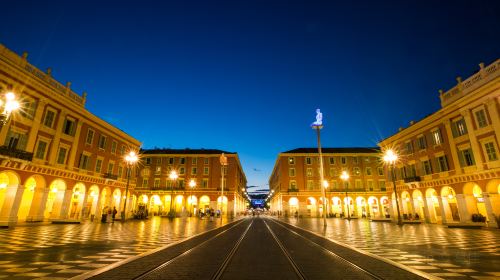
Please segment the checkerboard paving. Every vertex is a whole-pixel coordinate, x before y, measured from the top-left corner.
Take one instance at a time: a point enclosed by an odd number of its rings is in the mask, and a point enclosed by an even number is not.
[[[500,229],[450,229],[440,225],[405,225],[401,227],[391,223],[377,223],[364,220],[347,221],[342,219],[328,219],[328,225],[325,232],[321,219],[283,219],[294,225],[310,230],[326,237],[418,270],[446,279],[500,279]]]
[[[53,280],[66,279],[139,255],[146,252],[181,240],[193,235],[218,227],[222,224],[206,220],[201,220],[194,218],[175,219],[172,221],[153,216],[150,220],[108,224],[95,223],[59,225],[46,224],[27,226],[20,226],[9,229],[0,229],[0,279],[49,279]]]

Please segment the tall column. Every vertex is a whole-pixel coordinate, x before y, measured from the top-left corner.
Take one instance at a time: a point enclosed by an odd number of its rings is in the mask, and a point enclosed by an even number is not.
[[[443,197],[439,196],[438,197],[438,201],[441,213],[442,223],[443,225],[447,224],[447,222],[446,213],[444,208]]]
[[[0,213],[0,225],[5,226],[12,226],[16,224],[18,220],[18,216],[17,216],[21,201],[25,188],[23,185],[19,185],[15,184],[16,185],[8,185],[5,192],[5,198]]]
[[[430,212],[430,210],[428,204],[428,199],[427,197],[423,197],[423,201],[424,207],[423,212],[424,210],[424,218],[426,223],[432,223]]]
[[[451,154],[452,160],[456,174],[461,174],[462,172],[457,152],[457,150],[456,146],[452,132],[451,125],[451,120],[447,119],[448,120],[444,120],[445,127],[448,139],[448,144],[450,147]]]
[[[73,192],[71,189],[66,189],[64,193],[64,196],[63,201],[61,207],[60,215],[60,219],[68,219],[69,209]]]
[[[411,212],[413,217],[415,217],[415,214],[418,212],[415,206],[415,202],[413,198],[410,198],[410,202],[412,210]]]
[[[472,119],[470,115],[470,111],[469,110],[465,110],[461,112],[461,113],[466,123],[468,133],[471,146],[473,152],[477,170],[480,171],[484,169],[483,166],[483,162],[481,154],[481,150],[475,132]]]
[[[460,221],[463,223],[466,223],[471,222],[471,215],[468,210],[466,203],[466,200],[463,194],[458,194],[456,195],[457,205],[460,217]]]
[[[80,121],[77,121],[77,126],[76,131],[74,137],[74,141],[73,141],[68,160],[68,166],[70,170],[73,170],[75,166],[75,161],[77,149],[79,143],[80,137],[81,132],[83,123],[82,120],[78,120]]]
[[[489,114],[492,124],[491,122],[492,127],[496,127],[496,128],[500,127],[500,111],[499,113],[497,102],[498,104],[498,97],[497,97],[489,99],[485,102],[488,109]],[[500,130],[498,129],[494,129],[497,141],[500,141]]]
[[[56,161],[57,157],[57,154],[59,147],[60,140],[64,125],[66,116],[67,115],[66,111],[62,110],[59,114],[59,116],[57,119],[56,132],[53,139],[51,147],[49,157],[48,155],[48,160],[50,165],[54,165]]]
[[[443,205],[444,208],[443,211],[445,215],[447,221],[449,222],[453,222],[453,217],[451,211],[451,210],[448,199],[447,197],[442,197]]]
[[[80,216],[80,220],[84,220],[86,219],[85,214],[86,214],[85,212],[88,196],[90,195],[90,190],[87,188],[84,194],[83,193],[84,196],[82,204]],[[89,214],[91,210],[92,209],[88,209],[89,213],[86,213]]]
[[[483,192],[482,197],[483,195],[483,199],[487,214],[487,220],[488,226],[497,227],[498,227],[494,214],[492,204],[491,202],[489,193],[485,192]]]
[[[26,151],[29,152],[34,152],[34,150],[38,133],[38,131],[42,123],[42,119],[44,110],[45,108],[46,102],[42,100],[38,101],[38,106],[32,123],[27,142]]]
[[[44,211],[45,213],[46,204],[50,190],[49,188],[35,187],[32,203],[27,220],[32,220],[30,221],[36,222],[43,221],[44,219]]]

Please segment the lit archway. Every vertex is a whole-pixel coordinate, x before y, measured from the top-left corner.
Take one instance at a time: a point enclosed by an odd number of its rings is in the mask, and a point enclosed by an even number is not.
[[[96,185],[92,185],[87,193],[87,198],[84,210],[83,211],[83,218],[87,219],[88,218],[97,215],[99,195],[99,187]]]
[[[443,202],[443,206],[447,221],[460,221],[460,219],[457,202],[455,190],[451,187],[450,186],[446,186],[441,189],[441,197]]]
[[[44,214],[45,218],[57,219],[61,217],[65,213],[61,213],[62,208],[66,189],[66,183],[61,179],[56,179],[50,184],[48,197],[46,203],[45,210]]]
[[[197,213],[197,197],[194,195],[189,195],[187,199],[187,209],[191,216],[192,215],[196,215]]]
[[[8,192],[8,188],[14,186],[17,188],[19,185],[20,179],[18,175],[13,172],[7,171],[0,173],[0,216],[9,216],[11,211],[11,207],[12,207],[11,203],[6,203],[5,204],[6,200],[12,201],[15,195],[15,192]],[[4,210],[4,203],[6,207]]]
[[[408,191],[404,191],[402,192],[401,193],[401,202],[400,208],[402,212],[401,214],[402,214],[404,219],[408,219],[410,216],[411,214],[413,217],[413,210],[411,197]]]
[[[45,191],[45,181],[43,177],[38,175],[34,175],[26,180],[25,185],[24,183],[25,188],[18,213],[19,219],[31,222],[43,220],[43,207],[45,207],[45,200],[47,199]]]
[[[210,208],[210,198],[207,196],[205,195],[200,198],[199,207],[200,211],[204,212],[202,213],[207,213],[207,212]]]
[[[348,216],[350,217],[354,216],[355,209],[354,208],[354,202],[352,198],[353,197],[345,197],[343,201],[344,203],[344,214],[347,218]]]
[[[382,196],[380,199],[381,211],[382,216],[386,218],[390,218],[391,213],[390,212],[390,202],[388,197],[386,196]]]
[[[80,217],[81,212],[83,204],[83,201],[85,197],[85,185],[82,183],[77,183],[73,188],[72,192],[72,196],[70,206],[69,218],[72,219],[79,219]]]
[[[425,194],[425,198],[427,201],[428,208],[429,212],[430,220],[431,223],[437,223],[442,221],[441,209],[440,208],[439,202],[440,196],[439,198],[438,194],[435,189],[431,188],[430,188],[426,190]]]
[[[353,214],[353,216],[357,216],[357,215],[361,214],[361,217],[367,217],[367,208],[366,201],[364,197],[357,197],[356,200],[356,210]]]
[[[217,209],[220,209],[222,212],[222,214],[226,214],[227,213],[228,199],[226,196],[222,197],[219,196],[217,200]]]
[[[372,196],[368,198],[368,204],[369,212],[368,212],[370,217],[378,217],[381,215],[380,212],[379,207],[378,200],[376,197]]]
[[[342,206],[341,199],[338,197],[333,197],[332,200],[332,212],[337,215],[340,215],[342,212]]]
[[[316,199],[312,197],[308,197],[310,198],[307,198],[307,216],[312,217],[316,217],[317,215],[317,208]]]
[[[291,197],[289,200],[289,204],[290,214],[296,217],[298,217],[299,209],[299,200],[295,197]]]
[[[421,191],[419,190],[414,190],[412,194],[413,201],[415,208],[415,219],[418,220],[419,220],[425,217],[424,210],[425,205],[424,204],[423,195]]]

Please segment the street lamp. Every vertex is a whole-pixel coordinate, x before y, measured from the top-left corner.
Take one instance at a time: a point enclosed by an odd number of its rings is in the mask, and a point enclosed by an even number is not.
[[[178,176],[177,172],[174,170],[172,170],[169,175],[169,178],[174,181],[173,182],[171,188],[171,196],[170,207],[170,211],[168,215],[170,218],[174,218],[175,216],[175,212],[174,214],[175,208],[174,211],[172,205],[173,207],[174,200],[173,196],[174,192],[174,187],[176,183]]]
[[[383,160],[386,164],[390,166],[391,178],[392,180],[394,193],[396,201],[397,212],[398,216],[398,220],[397,224],[401,226],[403,223],[400,212],[398,199],[398,195],[396,187],[394,169],[395,164],[398,159],[398,155],[391,149],[387,149],[389,150],[386,150],[383,156]]]
[[[1,98],[0,101],[0,110],[2,111],[0,114],[0,122],[3,126],[4,125],[8,122],[13,111],[19,109],[20,105],[16,98],[15,94],[12,92],[7,92],[2,100]]]
[[[350,207],[348,193],[348,181],[350,176],[349,175],[347,171],[342,171],[340,178],[343,180],[345,187],[346,202],[347,208],[347,218],[349,222],[350,220]]]
[[[191,191],[192,193],[192,191],[196,186],[196,181],[193,179],[191,179],[189,183],[189,186]],[[193,198],[192,194],[190,200],[191,204],[190,202],[191,205],[191,209],[193,209]],[[191,211],[190,214],[191,216]]]
[[[225,156],[223,152],[220,157],[221,171],[221,209],[220,214],[221,222],[222,224],[222,217],[224,202],[224,177],[225,169],[228,164],[228,161],[226,156]]]
[[[128,191],[132,166],[138,161],[138,156],[135,151],[130,151],[124,158],[127,164],[127,180],[125,196],[123,208],[123,210],[121,214],[122,221],[125,221],[126,215],[126,207],[127,203]]]
[[[311,127],[316,130],[317,134],[317,138],[318,150],[320,165],[320,182],[322,185],[324,180],[323,163],[322,152],[321,147],[320,134],[320,130],[323,128],[322,121],[323,116],[319,109],[316,109],[316,120],[315,122],[311,124]],[[324,227],[328,226],[327,225],[326,220],[326,201],[325,188],[321,188],[322,193],[323,207],[323,217]]]

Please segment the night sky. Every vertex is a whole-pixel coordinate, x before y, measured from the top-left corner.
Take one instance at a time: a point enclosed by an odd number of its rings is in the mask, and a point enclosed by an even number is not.
[[[315,119],[315,108],[322,108],[325,126],[322,132],[323,147],[373,146],[413,120],[418,120],[440,108],[438,89],[448,89],[455,85],[457,76],[467,77],[478,70],[480,62],[490,63],[500,57],[500,1],[393,1],[382,4],[377,1],[238,1],[81,1],[15,1],[1,2],[0,25],[0,42],[17,53],[29,52],[28,61],[43,70],[51,66],[53,76],[64,84],[69,80],[77,93],[88,92],[86,109],[143,142],[143,148],[212,148],[238,152],[248,179],[248,184],[265,187],[278,153],[300,147],[316,147],[316,134],[309,126]]]

